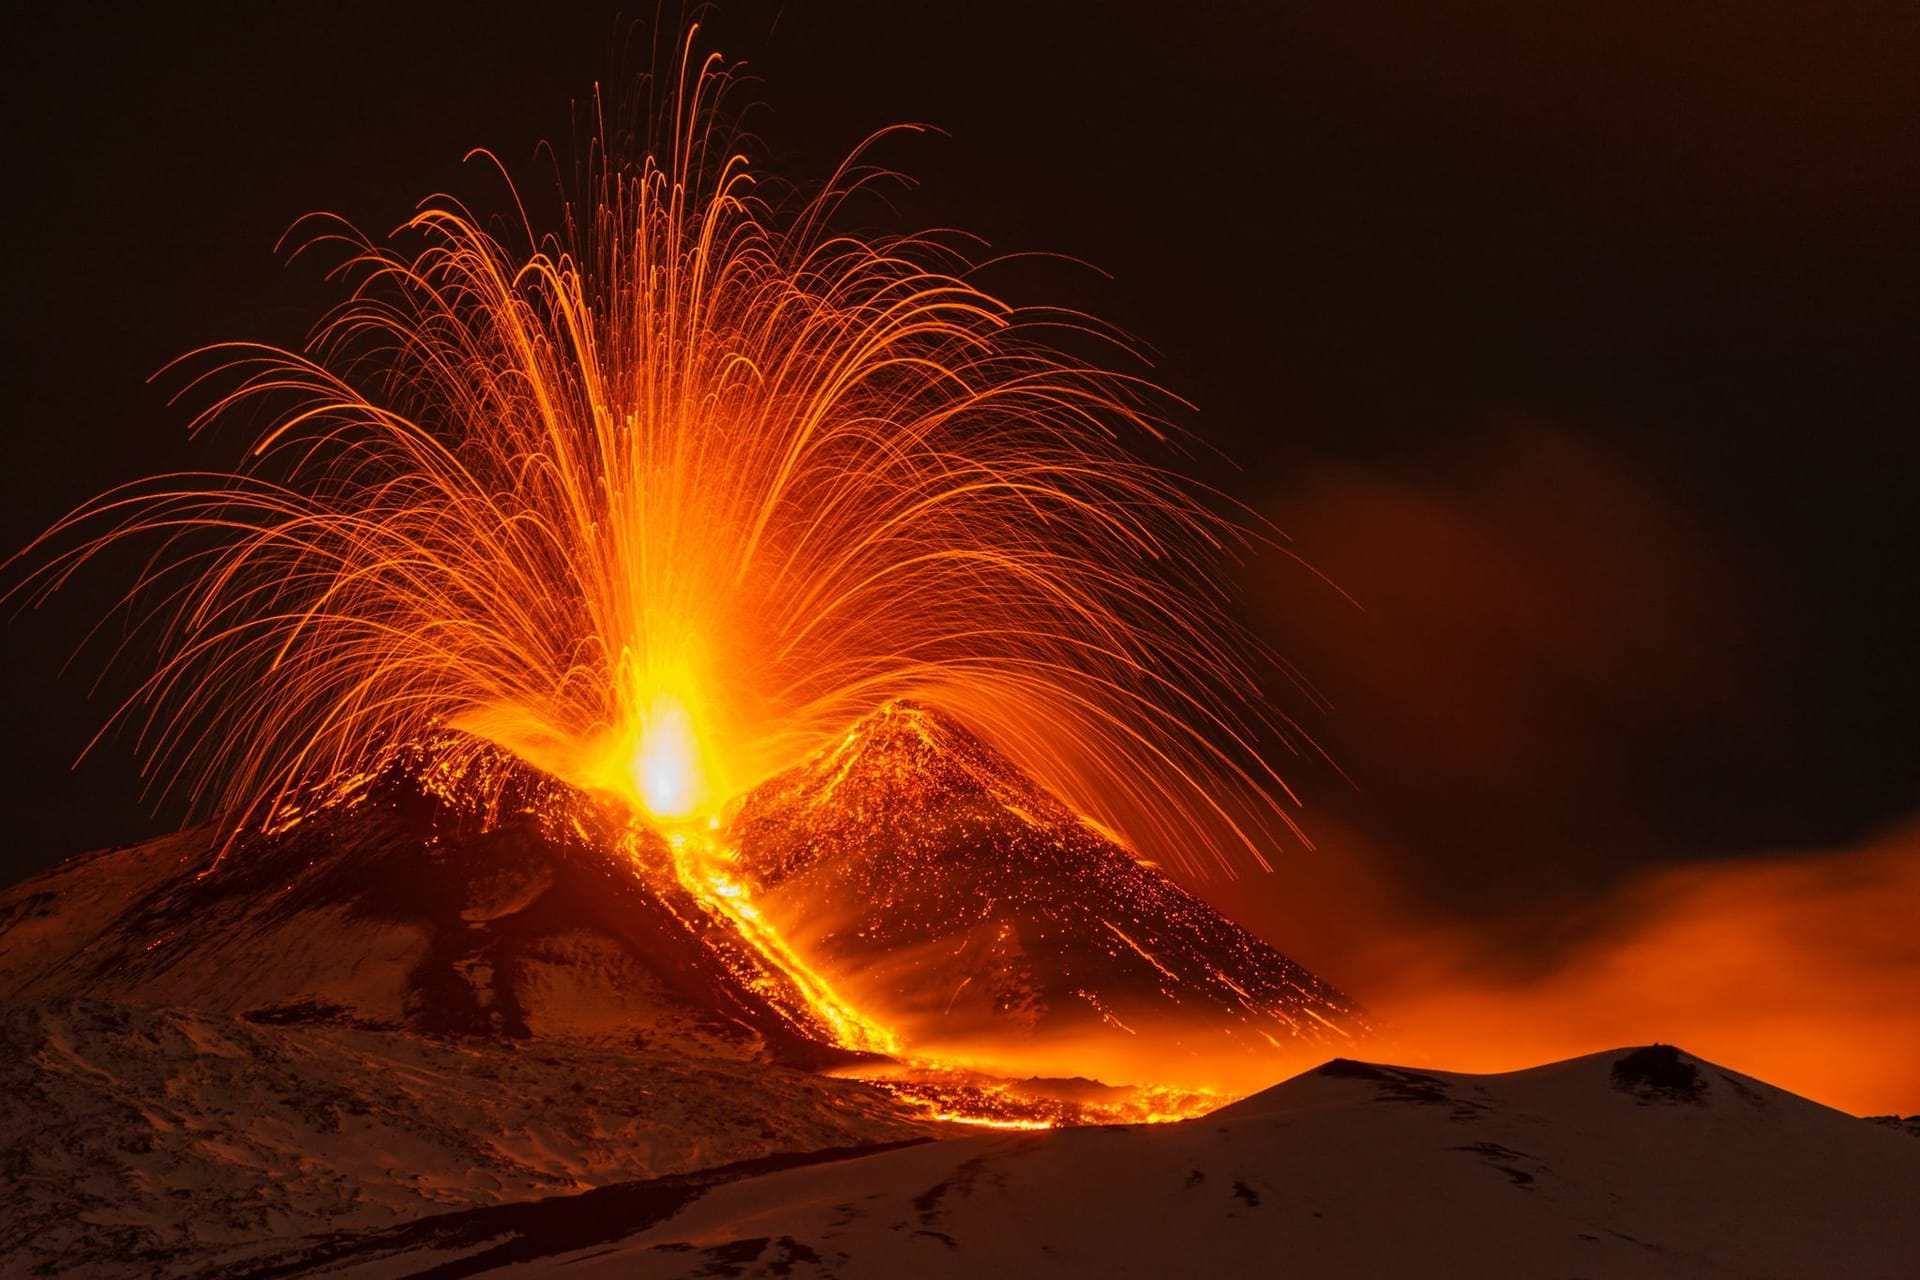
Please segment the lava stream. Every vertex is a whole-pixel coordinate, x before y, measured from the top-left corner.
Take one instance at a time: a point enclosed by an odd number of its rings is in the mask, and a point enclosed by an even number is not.
[[[1170,1122],[1206,1113],[1232,1099],[1214,1092],[1142,1086],[1094,1086],[1100,1096],[1068,1098],[1042,1080],[1013,1081],[982,1071],[965,1061],[904,1052],[902,1036],[849,1003],[787,940],[752,900],[751,887],[739,870],[739,854],[720,837],[717,819],[700,828],[667,833],[675,878],[709,914],[730,927],[732,934],[751,948],[768,974],[779,974],[786,986],[742,977],[804,1024],[809,1023],[839,1048],[889,1059],[883,1063],[865,1063],[836,1073],[871,1084],[936,1121],[1009,1130],[1039,1130],[1077,1124]],[[789,1007],[796,994],[803,1005]]]
[[[714,834],[717,824],[710,824],[706,831],[679,831],[666,835],[677,880],[710,913],[725,921],[754,951],[770,971],[782,975],[804,1002],[804,1013],[821,1026],[835,1045],[852,1051],[896,1056],[900,1047],[895,1033],[858,1011],[797,953],[752,901],[748,884],[735,871],[739,856]]]

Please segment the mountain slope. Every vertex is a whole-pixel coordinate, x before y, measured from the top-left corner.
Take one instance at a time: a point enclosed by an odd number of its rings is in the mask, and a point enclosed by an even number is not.
[[[769,1052],[795,1065],[825,1065],[845,1059],[765,994],[778,978],[756,972],[742,982],[754,959],[663,870],[671,861],[657,835],[625,826],[586,797],[498,755],[480,761],[507,774],[501,804],[484,814],[469,812],[414,759],[404,759],[342,796],[327,797],[276,833],[247,839],[214,866],[210,828],[79,858],[0,894],[0,997],[113,999],[291,1021],[316,1019],[445,1034],[660,1038],[738,1054]]]
[[[728,830],[745,869],[758,881],[757,904],[865,1009],[931,1043],[988,1042],[1002,1047],[1060,1037],[1095,1059],[1150,1039],[1161,1056],[1172,1046],[1191,1064],[1235,1046],[1264,1054],[1298,1047],[1318,1057],[1367,1029],[1357,1003],[1202,902],[1066,809],[980,739],[935,711],[895,701],[871,715],[827,751],[748,794],[731,817]]]
[[[92,1000],[0,1001],[0,1277],[46,1273],[109,1277],[198,1276],[217,1261],[248,1257],[311,1233],[378,1229],[436,1213],[492,1206],[800,1150],[912,1139],[930,1132],[873,1089],[766,1062],[654,1043],[436,1035],[320,1022],[286,1023]]]

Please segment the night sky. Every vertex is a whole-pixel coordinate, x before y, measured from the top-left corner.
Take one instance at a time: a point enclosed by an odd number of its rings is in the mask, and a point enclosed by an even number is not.
[[[1118,324],[1153,352],[1155,378],[1192,403],[1201,449],[1178,465],[1247,502],[1360,602],[1357,611],[1284,554],[1254,555],[1232,584],[1249,620],[1332,700],[1318,711],[1276,678],[1275,694],[1344,769],[1291,763],[1320,851],[1288,850],[1276,879],[1206,889],[1278,936],[1365,876],[1450,919],[1539,922],[1653,864],[1856,843],[1914,810],[1920,795],[1920,635],[1912,490],[1920,467],[1914,321],[1920,292],[1920,11],[1908,4],[1547,6],[1506,1],[1470,5],[728,4],[708,30],[759,77],[751,120],[772,173],[815,181],[875,128],[918,121],[943,131],[889,142],[877,157],[920,180],[899,202],[901,225],[959,226],[1003,252],[1047,250],[1101,269],[1035,261],[992,278],[1016,300],[1073,304]],[[154,471],[233,462],[233,437],[188,444],[185,411],[148,377],[190,347],[232,337],[295,344],[335,295],[312,264],[285,265],[273,244],[299,215],[324,208],[383,231],[432,191],[495,191],[461,156],[484,144],[535,188],[539,139],[570,146],[570,101],[648,56],[615,5],[469,5],[9,6],[5,61],[6,416],[0,542],[10,551],[95,491]],[[61,663],[125,580],[106,573],[0,631],[5,881],[78,851],[169,830],[185,815],[144,802],[127,737],[68,769],[125,680],[88,701],[98,653],[62,678]]]

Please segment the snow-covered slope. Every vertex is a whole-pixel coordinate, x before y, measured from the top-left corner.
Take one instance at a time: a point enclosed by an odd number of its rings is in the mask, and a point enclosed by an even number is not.
[[[1174,1125],[972,1137],[774,1172],[740,1168],[494,1211],[447,1217],[286,1254],[272,1274],[433,1275],[550,1275],[586,1280],[692,1276],[895,1277],[1644,1277],[1909,1277],[1920,1254],[1920,1142],[1659,1046],[1601,1054],[1501,1076],[1469,1076],[1336,1061],[1204,1118]]]

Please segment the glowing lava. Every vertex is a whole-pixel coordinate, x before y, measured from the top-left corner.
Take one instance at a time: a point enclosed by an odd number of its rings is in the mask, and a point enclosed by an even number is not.
[[[738,872],[738,855],[722,843],[716,834],[717,822],[704,832],[675,831],[666,836],[677,879],[708,912],[726,921],[741,940],[755,951],[769,972],[779,975],[804,1004],[791,1012],[814,1022],[830,1043],[852,1051],[891,1055],[899,1051],[898,1041],[890,1030],[860,1013],[790,945],[753,902],[748,885]],[[763,989],[762,993],[780,1005],[784,991]]]
[[[673,695],[663,694],[655,698],[643,719],[629,769],[635,792],[649,813],[660,819],[677,820],[692,816],[707,796],[707,792],[700,745],[687,709]]]

